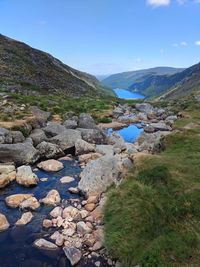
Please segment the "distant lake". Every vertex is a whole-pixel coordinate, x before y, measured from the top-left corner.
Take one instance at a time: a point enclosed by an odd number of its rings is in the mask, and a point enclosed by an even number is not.
[[[114,89],[114,91],[117,95],[119,98],[126,99],[143,99],[146,97],[141,94],[136,92],[131,92],[127,90],[123,89]]]

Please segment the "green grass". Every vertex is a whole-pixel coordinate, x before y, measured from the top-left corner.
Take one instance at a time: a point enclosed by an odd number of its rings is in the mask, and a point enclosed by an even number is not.
[[[112,255],[120,260],[125,267],[129,267],[138,264],[142,267],[187,267],[185,266],[195,267],[199,266],[200,258],[200,126],[190,130],[184,130],[183,126],[188,123],[188,116],[190,116],[190,122],[197,122],[200,118],[200,113],[197,109],[200,103],[194,102],[188,103],[184,111],[188,115],[184,118],[177,122],[176,126],[179,132],[166,137],[163,144],[164,150],[158,155],[152,155],[140,158],[135,163],[135,167],[132,174],[116,189],[111,189],[108,195],[108,200],[105,209],[105,244],[108,250]]]

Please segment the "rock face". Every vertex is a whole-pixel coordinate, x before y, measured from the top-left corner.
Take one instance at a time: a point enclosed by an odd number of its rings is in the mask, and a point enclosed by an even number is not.
[[[38,181],[39,181],[37,175],[33,173],[31,167],[29,166],[21,166],[17,168],[16,180],[18,184],[23,185],[28,187],[30,186],[37,185]]]
[[[19,207],[22,202],[27,199],[33,196],[31,195],[33,194],[17,194],[13,195],[6,197],[5,201],[7,205],[8,206],[12,208],[16,208]]]
[[[77,140],[75,144],[76,154],[77,155],[88,154],[86,153],[94,152],[95,150],[95,146],[81,139],[80,139],[78,140]]]
[[[43,129],[43,130],[47,136],[48,137],[53,137],[60,134],[61,133],[67,129],[62,125],[58,123],[53,122],[49,122],[47,126],[44,128]]]
[[[44,159],[57,158],[64,156],[64,152],[62,150],[58,145],[43,141],[44,142],[42,142],[38,145],[37,145],[36,149],[38,150],[40,157]]]
[[[57,250],[58,248],[58,246],[53,243],[41,238],[42,239],[39,239],[34,242],[34,246],[35,246],[40,249],[51,250]]]
[[[66,131],[64,131],[58,135],[54,137],[49,140],[50,142],[56,144],[60,146],[62,150],[65,150],[74,147],[77,140],[82,139],[81,134],[79,131],[71,129],[64,130]]]
[[[88,143],[99,144],[106,144],[107,140],[107,136],[99,129],[84,129],[80,128],[78,129],[81,133],[83,141],[84,140],[88,142]]]
[[[45,141],[47,141],[47,137],[45,133],[42,129],[34,129],[30,136],[28,136],[32,139],[34,146],[36,146],[42,142]]]
[[[0,232],[7,230],[9,228],[9,224],[6,217],[4,217],[6,216],[0,213]]]
[[[9,183],[15,179],[16,175],[15,167],[14,165],[0,164],[0,188],[3,188],[9,184]]]
[[[94,193],[101,193],[105,191],[110,186],[114,183],[115,183],[119,180],[122,173],[121,166],[119,160],[117,156],[104,156],[96,160],[89,162],[81,174],[81,180],[78,185],[79,189],[85,193],[89,194]]]
[[[84,113],[80,114],[78,122],[78,126],[79,128],[90,129],[98,129],[98,127],[95,122],[93,118],[88,114]]]
[[[59,204],[61,200],[60,196],[58,191],[53,189],[53,190],[50,191],[45,198],[42,199],[42,202],[47,205],[54,205],[52,206]]]
[[[56,160],[51,159],[53,160],[48,160],[40,162],[37,166],[39,168],[45,171],[50,172],[56,172],[64,168],[64,165],[60,162]]]
[[[36,162],[39,158],[39,155],[37,150],[29,143],[20,143],[16,144],[0,144],[0,161],[3,162],[13,162],[17,165],[32,164]]]
[[[78,249],[74,247],[64,247],[63,249],[66,256],[70,262],[72,266],[76,265],[80,260],[82,256],[81,251]]]
[[[33,218],[33,214],[30,212],[26,212],[24,213],[23,213],[21,217],[16,223],[16,225],[25,225],[29,223],[32,219]]]

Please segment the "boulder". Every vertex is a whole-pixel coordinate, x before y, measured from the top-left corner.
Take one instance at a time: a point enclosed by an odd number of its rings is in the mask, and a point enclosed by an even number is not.
[[[82,139],[89,143],[98,144],[106,144],[107,142],[107,137],[106,135],[102,130],[98,129],[86,129],[78,128],[77,131],[78,129],[81,133]]]
[[[38,201],[35,197],[31,197],[27,199],[20,203],[19,207],[22,209],[33,210],[33,211],[39,208],[40,207],[40,203]]]
[[[29,223],[32,219],[33,218],[33,214],[30,212],[27,212],[23,213],[21,217],[15,224],[19,226],[20,225],[25,225]]]
[[[49,191],[49,192],[46,197],[41,200],[42,203],[48,205],[54,205],[52,206],[59,204],[61,201],[60,195],[58,191],[53,189],[54,190]]]
[[[0,214],[0,232],[7,230],[9,227],[10,226],[5,215],[1,213]]]
[[[85,193],[88,194],[96,193],[99,194],[106,191],[106,189],[114,183],[117,183],[120,179],[122,175],[121,162],[120,162],[118,157],[116,156],[104,156],[96,160],[89,162],[81,174],[81,179],[78,185],[79,189]]]
[[[92,160],[95,160],[101,157],[103,155],[99,153],[88,153],[90,154],[86,154],[79,156],[79,161],[80,163],[84,163],[86,164]]]
[[[113,145],[114,152],[119,153],[122,151],[126,150],[126,144],[124,140],[118,133],[114,132],[109,136],[108,140],[109,144]]]
[[[47,137],[45,133],[42,129],[34,129],[32,133],[31,133],[29,137],[32,139],[34,146],[36,146],[42,142],[45,141],[47,141]]]
[[[66,130],[65,126],[62,125],[58,123],[53,122],[49,122],[47,126],[44,128],[43,129],[43,130],[47,136],[48,137],[53,137],[60,134],[61,133]]]
[[[51,113],[49,112],[43,111],[39,108],[36,106],[32,106],[30,109],[30,110],[33,114],[34,117],[30,122],[33,128],[40,128],[46,126],[46,122],[50,119],[51,115]]]
[[[96,145],[96,149],[95,149],[97,153],[99,153],[103,155],[111,155],[111,156],[114,154],[114,150],[112,145]]]
[[[155,132],[155,128],[151,125],[147,125],[144,127],[144,131],[147,133],[151,133]]]
[[[8,185],[11,181],[15,180],[16,175],[15,166],[10,164],[0,164],[0,188],[3,188]]]
[[[79,131],[71,129],[66,129],[65,127],[65,131],[64,131],[58,135],[54,137],[49,140],[50,142],[56,144],[60,146],[62,150],[66,150],[75,146],[76,141],[82,139],[81,134]]]
[[[5,140],[5,135],[9,133],[9,130],[8,130],[4,128],[1,128],[0,126],[0,144],[4,144]]]
[[[25,138],[23,134],[21,133],[23,132],[17,131],[10,131],[6,134],[5,135],[4,143],[7,144],[13,144],[20,143],[25,141]]]
[[[52,159],[44,161],[43,161],[38,164],[37,163],[37,167],[45,171],[50,172],[55,172],[59,171],[64,168],[64,167],[63,163],[60,162],[56,160]]]
[[[157,123],[152,123],[151,122],[150,127],[152,127],[157,131],[172,131],[172,128],[164,123],[165,122],[161,121]]]
[[[40,239],[39,239],[34,242],[34,246],[40,249],[51,250],[57,250],[58,248],[58,246],[53,243],[42,238]]]
[[[39,180],[36,174],[33,173],[31,167],[29,166],[24,166],[26,165],[22,166],[21,166],[17,168],[16,179],[17,183],[21,185],[27,186],[27,187],[35,185],[37,185],[37,184]]]
[[[16,208],[19,207],[22,202],[27,199],[32,197],[32,194],[14,194],[16,195],[11,195],[5,198],[5,201],[7,205],[8,206],[12,208]]]
[[[37,150],[29,143],[20,143],[16,144],[0,144],[0,161],[3,162],[13,162],[17,165],[32,164],[36,162],[39,158],[39,155]]]
[[[75,144],[76,154],[77,155],[87,154],[88,153],[93,152],[95,151],[95,147],[94,145],[87,142],[81,139],[80,139],[78,140],[77,140]]]
[[[72,266],[76,265],[80,260],[82,256],[82,254],[80,250],[74,247],[64,247],[63,250],[66,256],[70,262]]]
[[[42,142],[38,145],[37,145],[36,149],[37,149],[41,158],[45,159],[58,158],[64,156],[64,152],[62,150],[58,145],[43,141],[44,142]]]
[[[135,105],[136,110],[140,112],[151,113],[153,113],[154,109],[152,105],[148,103],[139,103]]]
[[[115,108],[112,113],[113,114],[113,118],[117,118],[116,119],[120,116],[122,116],[125,112],[124,108],[120,106],[119,106]]]
[[[77,122],[78,121],[72,120],[67,120],[62,124],[64,125],[66,129],[76,129],[78,125]]]
[[[93,118],[88,114],[84,113],[80,114],[78,122],[78,126],[79,128],[90,129],[98,129],[98,127],[95,122]]]

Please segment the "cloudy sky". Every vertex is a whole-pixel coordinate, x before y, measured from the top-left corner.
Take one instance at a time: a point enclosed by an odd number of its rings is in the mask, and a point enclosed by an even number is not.
[[[108,74],[130,70],[160,66],[165,66],[186,67],[194,64],[200,61],[200,0],[57,0],[0,0],[0,33],[27,43],[32,46],[50,53],[72,67],[94,74]]]

